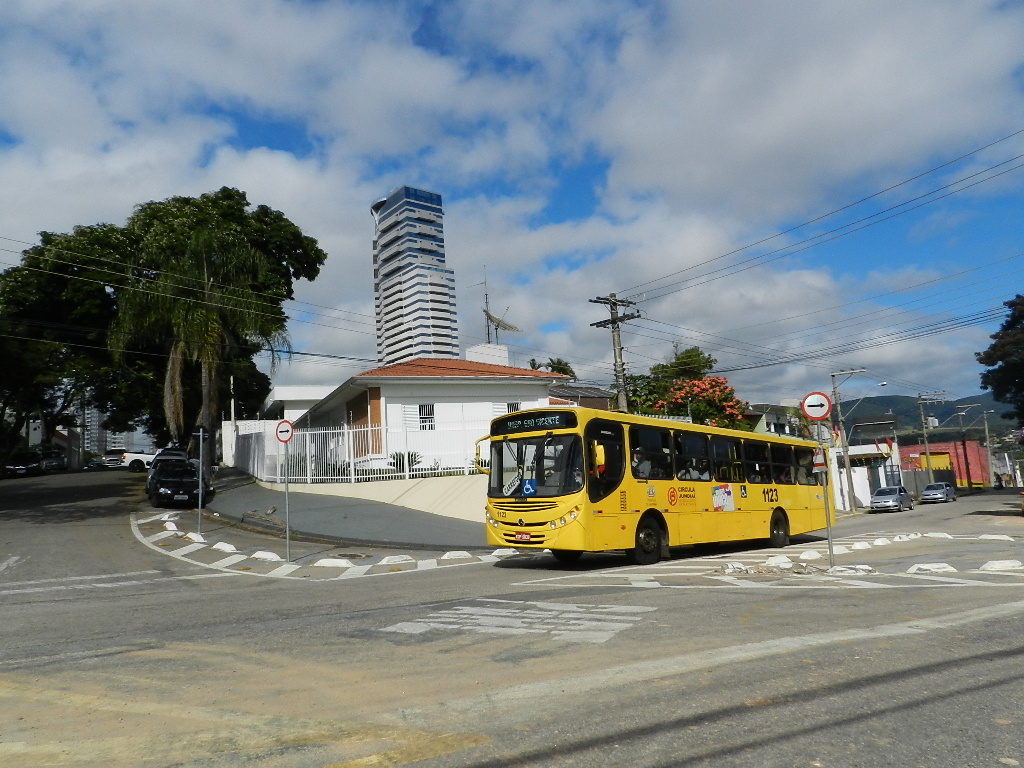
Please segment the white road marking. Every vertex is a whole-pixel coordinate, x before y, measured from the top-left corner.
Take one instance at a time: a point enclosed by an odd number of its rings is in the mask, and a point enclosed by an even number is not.
[[[217,568],[225,568],[247,559],[247,555],[241,554],[233,554],[211,564],[210,567]]]
[[[372,565],[362,565],[360,566],[355,566],[349,569],[335,578],[337,580],[352,578],[364,575],[369,571]]]
[[[632,627],[654,608],[640,606],[587,605],[488,599],[478,599],[466,604],[435,612],[420,620],[404,622],[387,627],[381,631],[409,634],[421,634],[431,630],[466,631],[488,634],[513,635],[549,635],[556,639],[574,642],[603,643],[619,632]]]
[[[18,556],[11,556],[1,563],[0,564],[0,572],[9,568],[15,565],[21,558]]]
[[[290,563],[288,564],[282,565],[266,574],[267,576],[274,577],[286,576],[296,570],[302,567],[301,565]]]
[[[172,551],[168,551],[167,554],[177,557],[182,557],[195,551],[206,548],[206,545],[202,543],[193,543]]]
[[[8,589],[0,590],[0,596],[9,595],[77,590],[108,589],[148,585],[164,582],[186,580],[194,580],[236,575],[232,571],[208,574],[198,574],[183,576],[174,576],[151,579],[139,579],[123,581],[83,583],[56,584],[18,589]],[[97,577],[69,577],[68,581],[76,579],[93,578]]]

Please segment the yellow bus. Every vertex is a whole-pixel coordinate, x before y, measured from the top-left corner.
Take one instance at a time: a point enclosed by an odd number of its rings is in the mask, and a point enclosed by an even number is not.
[[[585,408],[523,410],[491,421],[486,528],[488,545],[529,549],[549,549],[560,562],[574,562],[584,552],[625,550],[636,564],[651,564],[669,555],[669,546],[766,538],[776,547],[786,546],[793,535],[826,528],[824,490],[812,469],[816,443],[788,437],[772,436]]]

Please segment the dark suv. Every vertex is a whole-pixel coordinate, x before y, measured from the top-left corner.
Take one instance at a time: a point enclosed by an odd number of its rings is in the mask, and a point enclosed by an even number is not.
[[[199,503],[199,470],[194,464],[186,460],[176,459],[163,461],[158,464],[149,482],[148,495],[151,503],[157,507],[164,504],[179,503],[197,507]],[[212,495],[214,489],[206,482],[203,489],[204,501]]]

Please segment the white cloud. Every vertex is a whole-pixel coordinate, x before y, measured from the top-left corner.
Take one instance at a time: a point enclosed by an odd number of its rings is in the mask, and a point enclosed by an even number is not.
[[[125,220],[137,202],[231,186],[286,213],[331,254],[319,280],[297,287],[312,312],[349,311],[290,327],[297,348],[373,358],[370,202],[405,182],[444,194],[448,261],[456,271],[463,347],[484,337],[479,310],[485,264],[492,304],[525,330],[507,337],[518,359],[566,357],[584,377],[611,379],[609,332],[590,326],[608,313],[587,299],[632,288],[658,295],[647,282],[686,269],[676,279],[695,278],[758,253],[752,250],[708,265],[703,262],[1000,136],[1024,122],[1019,80],[1024,11],[979,2],[672,3],[596,0],[586,2],[473,0],[435,5],[436,18],[423,20],[419,3],[251,0],[235,3],[34,0],[7,3],[0,13],[0,134],[20,143],[0,147],[0,236],[29,240],[41,229],[63,231],[79,223]],[[913,227],[914,262],[875,263],[852,247],[821,248],[640,304],[650,321],[628,325],[624,333],[633,370],[669,355],[672,339],[705,347],[725,365],[833,345],[853,332],[869,336],[879,328],[855,317],[878,302],[805,314],[872,295],[887,284],[949,269],[924,252],[939,237],[948,262],[963,262],[974,231],[992,225],[977,197]],[[987,332],[975,327],[911,343],[840,355],[834,361],[890,370],[883,377],[958,391],[977,386],[972,352],[987,345]],[[607,182],[597,177],[598,213],[582,220],[544,224],[551,194],[568,194],[549,169],[594,156],[609,167]],[[239,146],[231,116],[235,111],[308,126],[318,144],[310,156]],[[831,363],[733,373],[748,399],[800,398]],[[353,368],[296,363],[281,370],[282,381],[349,375]],[[990,294],[966,291],[977,306],[998,303],[996,288],[976,277]],[[1019,194],[1020,181],[1008,175],[997,189],[990,196]],[[922,305],[924,312],[966,313],[968,304]],[[989,238],[1005,250],[1010,235]],[[875,238],[904,236],[891,227]]]

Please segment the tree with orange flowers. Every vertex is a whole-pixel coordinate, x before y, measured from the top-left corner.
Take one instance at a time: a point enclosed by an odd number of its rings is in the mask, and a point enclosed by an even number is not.
[[[749,428],[743,418],[748,404],[736,398],[735,391],[724,377],[714,376],[706,376],[698,379],[677,380],[672,383],[665,398],[656,402],[653,409],[657,413],[675,416],[691,415],[694,423],[729,428],[740,429]]]

